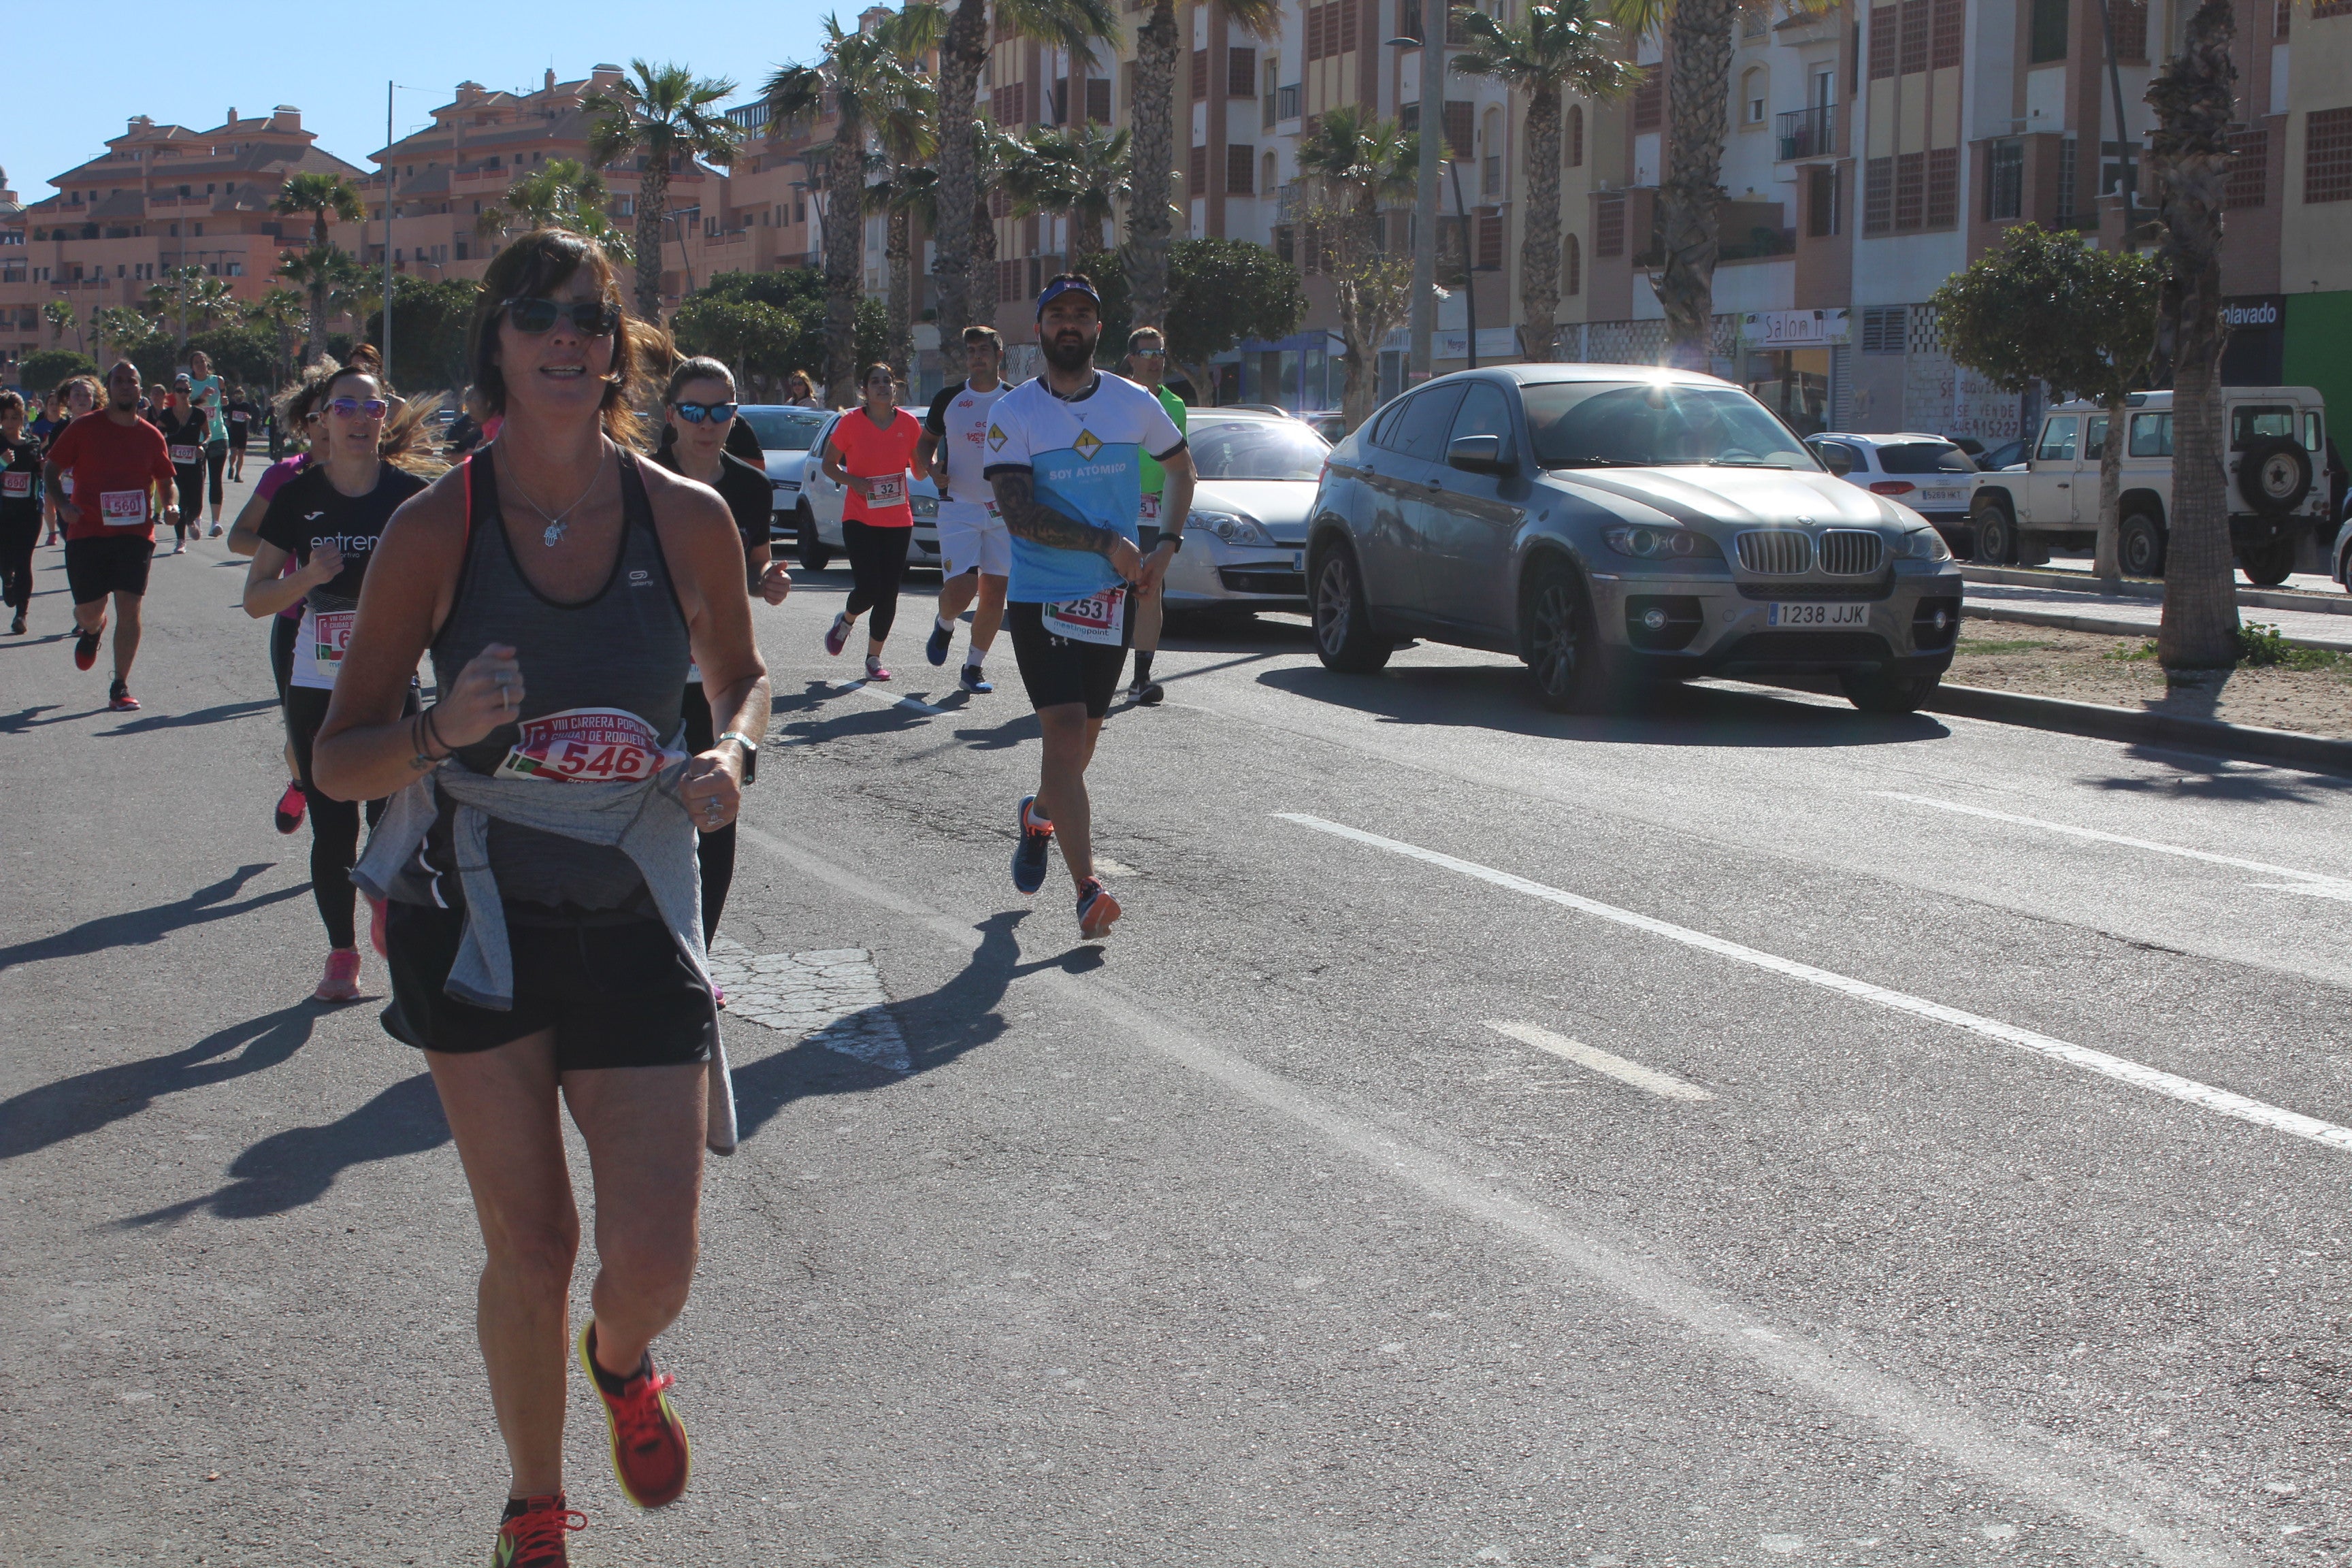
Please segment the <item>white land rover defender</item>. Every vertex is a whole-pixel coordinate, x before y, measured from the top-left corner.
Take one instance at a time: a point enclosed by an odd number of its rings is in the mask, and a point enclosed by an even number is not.
[[[2256,584],[2281,584],[2295,568],[2301,542],[2331,524],[2326,516],[2328,490],[2321,467],[2326,437],[2323,396],[2312,387],[2225,387],[2224,424],[2231,539],[2238,564]],[[2025,463],[1984,475],[1971,504],[1977,561],[1994,563],[2040,563],[2053,545],[2086,549],[2095,542],[2102,453],[2109,419],[2101,405],[2078,401],[2056,405],[2047,415]],[[2121,470],[2118,552],[2122,572],[2135,577],[2163,575],[2172,496],[2173,395],[2169,391],[2132,395]]]

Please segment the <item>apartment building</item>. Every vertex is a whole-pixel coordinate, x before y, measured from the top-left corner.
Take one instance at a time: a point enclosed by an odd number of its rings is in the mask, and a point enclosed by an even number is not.
[[[65,331],[65,347],[88,347],[86,325],[91,307],[137,305],[163,273],[191,264],[226,282],[236,298],[251,300],[268,291],[281,251],[308,243],[306,220],[281,217],[269,210],[288,178],[299,173],[331,173],[357,178],[362,171],[318,148],[295,107],[281,104],[266,116],[242,117],[232,108],[219,126],[199,131],[136,115],[99,157],[53,178],[58,195],[28,204],[0,197],[0,380],[10,380],[16,359],[52,342],[40,308],[53,298],[71,302],[84,329]]]

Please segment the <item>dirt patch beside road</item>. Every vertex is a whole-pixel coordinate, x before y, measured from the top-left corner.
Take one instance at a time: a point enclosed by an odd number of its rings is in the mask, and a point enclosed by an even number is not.
[[[2209,680],[2169,687],[2147,640],[1964,618],[1955,659],[1947,679],[1949,683],[2341,738],[2352,738],[2352,658],[2292,649],[2283,663],[2263,667],[2245,665]]]

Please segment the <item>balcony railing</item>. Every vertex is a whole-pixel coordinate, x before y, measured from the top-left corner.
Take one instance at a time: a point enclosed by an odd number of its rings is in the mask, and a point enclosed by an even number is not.
[[[1784,112],[1776,116],[1779,161],[1799,160],[1827,156],[1833,153],[1836,131],[1836,106],[1822,105],[1806,109]]]

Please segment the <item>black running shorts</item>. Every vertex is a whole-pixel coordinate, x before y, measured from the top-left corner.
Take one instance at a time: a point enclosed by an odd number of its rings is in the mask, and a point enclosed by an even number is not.
[[[1089,719],[1103,719],[1109,710],[1126,658],[1126,648],[1055,637],[1045,629],[1041,605],[1034,603],[1008,604],[1004,624],[1012,636],[1017,667],[1034,709],[1042,709],[1082,703]]]
[[[708,1060],[719,1035],[715,1002],[709,988],[696,977],[664,925],[653,920],[607,925],[540,926],[509,922],[515,989],[513,1010],[502,1013],[472,1005],[448,995],[443,987],[458,952],[464,912],[395,901],[388,910],[386,942],[394,1001],[383,1015],[383,1026],[397,1039],[426,1050],[460,1054],[488,1050],[544,1030],[552,1030],[558,1071],[694,1063]]]
[[[64,547],[68,585],[73,604],[82,605],[101,602],[116,592],[144,596],[154,546],[152,540],[141,537],[98,537],[68,539]]]

